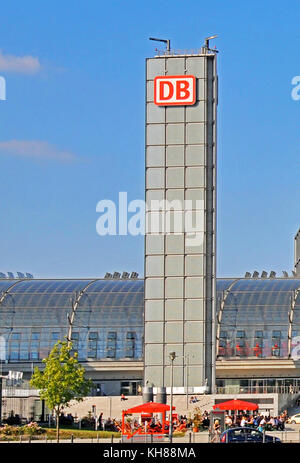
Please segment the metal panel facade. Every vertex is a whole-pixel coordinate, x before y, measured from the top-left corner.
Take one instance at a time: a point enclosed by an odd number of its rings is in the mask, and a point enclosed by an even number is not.
[[[215,261],[216,161],[216,117],[217,95],[216,54],[204,49],[202,55],[177,55],[167,54],[146,60],[146,205],[145,268],[145,385],[170,386],[170,366],[169,353],[175,350],[174,373],[174,386],[197,386],[207,383],[210,390],[214,387],[214,363]],[[191,105],[161,105],[167,94],[156,92],[160,106],[154,103],[154,79],[160,76],[170,76],[177,82],[176,76],[186,76],[196,77],[196,103]],[[166,92],[172,92],[173,98],[184,96],[185,83],[175,89],[166,86]]]

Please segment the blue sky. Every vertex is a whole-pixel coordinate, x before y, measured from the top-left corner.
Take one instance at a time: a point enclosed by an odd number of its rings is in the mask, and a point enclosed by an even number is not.
[[[218,65],[220,87],[218,129],[218,276],[242,276],[246,270],[291,270],[293,263],[293,238],[300,225],[300,160],[300,102],[291,98],[292,78],[300,74],[299,51],[300,47],[299,2],[259,1],[244,2],[227,0],[210,2],[169,0],[163,1],[59,1],[43,2],[28,0],[7,2],[1,6],[0,51],[0,75],[6,78],[7,100],[0,102],[0,215],[1,271],[28,271],[39,277],[101,277],[108,271],[137,271],[143,275],[143,237],[120,236],[100,237],[96,232],[96,203],[102,199],[117,200],[119,191],[127,191],[129,200],[144,197],[144,59],[154,55],[155,43],[148,40],[150,36],[169,37],[174,48],[189,49],[201,46],[205,37],[212,34],[220,34],[216,42],[219,50]]]

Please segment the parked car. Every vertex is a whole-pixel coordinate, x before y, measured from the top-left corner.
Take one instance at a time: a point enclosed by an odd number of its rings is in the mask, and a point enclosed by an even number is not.
[[[300,413],[298,413],[290,417],[289,418],[287,421],[287,423],[296,424],[300,424]]]
[[[223,432],[220,437],[220,442],[223,443],[227,443],[227,442],[231,443],[254,442],[258,442],[262,443],[264,438],[263,437],[263,433],[254,428],[244,427],[238,427],[236,428],[230,428]],[[282,441],[278,438],[265,434],[265,442],[268,443],[274,443],[272,442],[278,443]]]

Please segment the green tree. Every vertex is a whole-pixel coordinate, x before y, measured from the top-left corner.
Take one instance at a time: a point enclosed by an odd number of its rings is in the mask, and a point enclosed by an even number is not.
[[[68,406],[71,400],[80,401],[88,394],[92,385],[92,381],[84,378],[85,370],[78,362],[77,353],[72,354],[72,343],[65,341],[58,341],[52,349],[48,357],[42,360],[46,367],[41,371],[36,367],[30,382],[31,386],[39,390],[40,398],[44,400],[49,408],[54,411],[56,418],[56,424],[57,442],[59,442],[59,417],[63,408]]]

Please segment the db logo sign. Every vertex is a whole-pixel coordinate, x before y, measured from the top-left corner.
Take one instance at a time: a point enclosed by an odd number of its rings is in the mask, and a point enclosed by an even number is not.
[[[154,101],[156,105],[164,106],[175,105],[194,105],[196,100],[196,80],[195,76],[184,75],[182,76],[157,76],[154,80]]]

